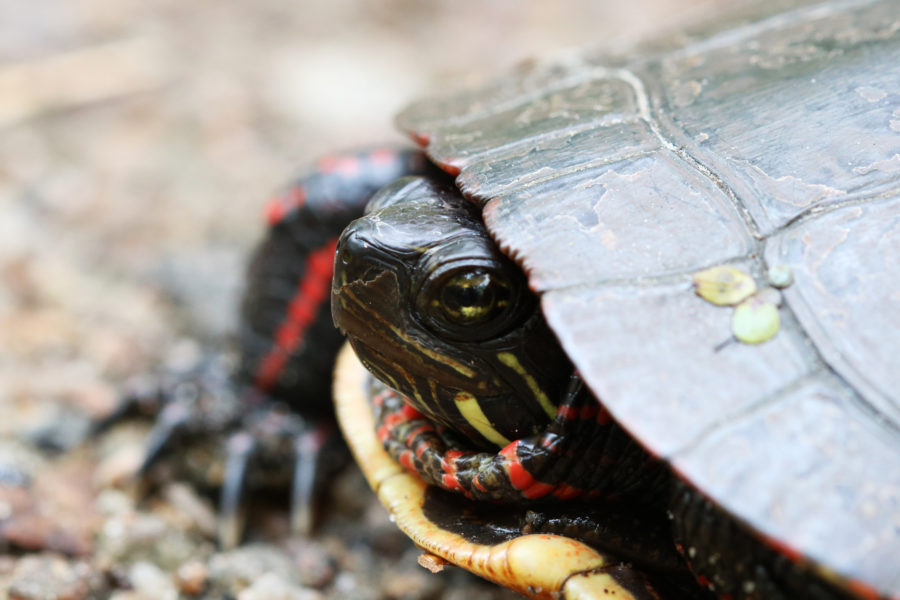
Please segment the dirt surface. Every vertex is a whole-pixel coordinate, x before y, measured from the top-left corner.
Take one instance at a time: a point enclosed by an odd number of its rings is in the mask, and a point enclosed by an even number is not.
[[[319,535],[308,540],[288,537],[284,510],[267,508],[251,526],[246,544],[230,552],[216,549],[214,505],[189,483],[174,480],[145,495],[131,476],[141,456],[148,422],[131,421],[84,442],[89,423],[111,411],[128,379],[228,344],[247,251],[262,233],[261,211],[269,193],[305,162],[330,150],[400,139],[392,130],[391,115],[411,98],[490,75],[521,59],[583,45],[619,46],[699,17],[706,3],[652,0],[623,3],[580,1],[524,4],[517,0],[427,3],[404,0],[319,0],[303,3],[105,0],[12,1],[0,2],[0,598],[35,599],[136,598],[500,598],[512,595],[454,569],[433,576],[416,564],[417,550],[396,531],[352,468],[337,479]]]

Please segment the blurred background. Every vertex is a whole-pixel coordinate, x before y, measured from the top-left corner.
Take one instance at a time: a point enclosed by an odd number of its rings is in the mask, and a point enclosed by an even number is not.
[[[402,140],[392,129],[392,115],[411,99],[476,82],[527,58],[584,46],[621,50],[642,39],[704,19],[712,0],[554,1],[491,0],[442,2],[403,0],[212,1],[208,0],[0,0],[0,591],[0,598],[98,597],[111,578],[134,591],[117,597],[172,597],[173,573],[196,557],[200,572],[211,578],[213,550],[201,522],[210,515],[209,503],[179,488],[165,490],[157,504],[135,505],[123,482],[140,451],[143,430],[103,440],[79,452],[60,452],[78,443],[89,420],[110,410],[125,379],[222,341],[230,332],[247,251],[262,233],[262,209],[271,191],[312,158],[341,148]],[[293,566],[281,577],[292,597],[432,597],[473,596],[464,586],[442,587],[415,565],[415,550],[374,551],[403,564],[399,588],[372,557],[371,539],[358,554],[319,545],[306,552],[281,545],[264,546]],[[228,592],[248,594],[261,575],[278,569],[259,567]],[[378,507],[364,513],[364,526],[392,531]],[[322,567],[310,581],[297,581],[298,560]],[[154,554],[162,539],[192,540]],[[186,521],[170,516],[180,512],[194,515]]]

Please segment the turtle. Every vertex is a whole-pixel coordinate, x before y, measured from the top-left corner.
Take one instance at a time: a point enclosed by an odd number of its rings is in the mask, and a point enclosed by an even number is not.
[[[341,355],[335,397],[340,424],[363,470],[397,521],[428,553],[422,561],[437,569],[446,560],[535,597],[569,597],[893,598],[900,597],[898,376],[896,239],[900,154],[896,2],[855,0],[794,6],[779,14],[718,23],[707,32],[619,57],[587,52],[525,65],[490,84],[413,104],[397,121],[422,149],[379,148],[324,158],[277,193],[267,210],[268,233],[251,260],[239,327],[240,358],[234,374],[202,378],[165,409],[151,437],[146,466],[181,432],[230,430],[225,472],[202,464],[199,470],[222,476],[223,521],[232,523],[245,478],[261,478],[260,471],[286,471],[307,530],[314,464],[331,425],[329,375],[342,338],[334,332],[331,315],[387,386],[369,378],[349,352]],[[404,195],[435,197],[456,216],[410,211],[430,241],[461,225],[479,241],[483,271],[458,279],[437,305],[441,313],[425,329],[472,350],[453,362],[456,375],[475,369],[475,350],[491,346],[486,338],[510,333],[490,320],[507,316],[536,348],[527,358],[514,346],[495,353],[518,391],[489,410],[475,392],[452,396],[452,410],[421,403],[395,373],[423,359],[394,353],[388,362],[372,359],[387,335],[362,337],[341,314],[348,264],[362,262],[361,282],[378,277],[379,260],[339,251],[331,273],[340,230],[366,210],[387,231],[386,211]],[[569,433],[579,428],[611,439],[630,465],[604,484],[603,471],[582,457],[609,457]],[[399,331],[400,317],[431,305],[410,300],[388,310],[377,294],[363,300],[367,318]],[[416,333],[407,340],[433,358],[443,356],[432,338]],[[445,325],[458,317],[473,321],[479,340]],[[473,459],[495,474],[492,481],[457,467]],[[280,401],[304,416],[298,422],[266,408]],[[503,265],[500,288],[486,274],[496,260]],[[490,311],[473,310],[471,299],[492,300]],[[392,259],[395,279],[408,267]],[[223,537],[236,544],[234,526]]]
[[[381,190],[338,242],[332,291],[332,314],[356,353],[341,357],[336,394],[339,420],[357,460],[396,520],[436,562],[451,561],[534,597],[668,597],[771,598],[900,598],[900,167],[900,12],[895,1],[864,0],[804,5],[624,58],[585,53],[530,63],[481,86],[416,102],[399,115],[398,124],[444,174],[402,179]],[[615,510],[651,506],[671,522],[673,542],[697,582],[696,592],[650,579],[583,543],[589,507]]]

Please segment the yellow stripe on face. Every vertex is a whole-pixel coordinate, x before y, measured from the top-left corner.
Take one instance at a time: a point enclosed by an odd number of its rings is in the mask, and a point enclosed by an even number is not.
[[[471,425],[486,439],[500,447],[508,445],[511,441],[506,438],[494,428],[482,410],[475,396],[467,392],[460,391],[455,395],[454,400],[460,413],[465,419]]]
[[[366,304],[354,293],[345,287],[342,291],[341,303],[346,306],[344,297],[349,298],[361,308],[364,314],[371,316],[394,335],[396,339],[403,343],[406,347],[415,348],[419,353],[440,364],[446,365],[467,378],[474,378],[476,374],[473,369],[445,355],[439,353],[418,342],[395,325],[376,312],[372,312]]]
[[[524,379],[535,398],[539,403],[542,408],[551,419],[555,417],[557,411],[557,407],[551,403],[546,393],[542,390],[533,376],[526,371],[514,354],[507,352],[500,352],[497,356],[501,363],[513,370]]]

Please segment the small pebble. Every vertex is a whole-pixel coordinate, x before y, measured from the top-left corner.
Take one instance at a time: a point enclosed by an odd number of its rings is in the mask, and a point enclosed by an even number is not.
[[[206,565],[199,561],[190,561],[179,567],[175,575],[175,580],[180,592],[184,594],[196,596],[202,593],[206,584],[208,571]]]
[[[142,561],[134,564],[129,571],[129,578],[134,590],[148,599],[161,600],[177,600],[178,592],[170,576],[161,569],[152,563]]]
[[[295,565],[285,553],[275,546],[265,544],[253,543],[225,552],[218,553],[212,556],[208,564],[209,570],[208,577],[210,584],[222,589],[230,589],[239,588],[248,585],[267,573],[273,573],[286,580],[291,580],[295,572]]]
[[[198,495],[194,488],[183,483],[171,483],[164,488],[163,495],[170,503],[175,515],[180,515],[184,529],[196,529],[200,533],[211,538],[216,535],[217,521],[215,510],[210,501]]]
[[[145,450],[142,440],[135,438],[132,444],[120,446],[114,452],[102,459],[95,469],[92,482],[94,486],[106,488],[123,486],[133,480],[144,458]]]
[[[321,545],[305,539],[298,539],[289,541],[287,548],[294,561],[295,569],[294,577],[303,585],[307,587],[319,589],[323,588],[333,580],[335,572],[334,561],[325,548]]]
[[[446,560],[438,556],[428,552],[424,552],[418,556],[417,560],[418,564],[432,573],[435,574],[443,571],[448,563]]]
[[[399,570],[381,579],[381,588],[385,597],[392,598],[425,598],[435,591],[434,588],[440,584],[440,577],[423,569],[416,568],[415,570]]]
[[[10,599],[21,600],[44,600],[50,598],[57,600],[84,600],[92,591],[92,576],[94,575],[84,563],[71,563],[58,556],[52,555],[30,555],[19,561],[12,576],[8,592]]]
[[[250,586],[238,594],[238,600],[322,600],[323,596],[318,592],[289,583],[274,573],[266,573],[259,578]]]
[[[187,561],[206,554],[208,550],[198,544],[198,539],[185,531],[173,526],[158,514],[152,514],[141,512],[130,512],[109,518],[105,522],[98,537],[98,554],[105,561],[113,563],[132,563],[140,561],[147,561],[167,570],[173,570]]]

